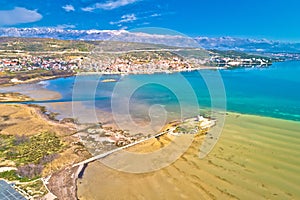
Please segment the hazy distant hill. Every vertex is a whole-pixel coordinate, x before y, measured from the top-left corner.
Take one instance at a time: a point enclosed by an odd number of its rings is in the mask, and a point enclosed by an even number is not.
[[[207,49],[232,50],[250,52],[273,52],[275,53],[280,52],[299,53],[300,51],[300,43],[292,43],[273,41],[262,39],[259,40],[251,39],[235,38],[229,37],[211,38],[205,37],[198,37],[194,39],[204,48]]]
[[[29,38],[33,37],[38,38],[52,38],[64,40],[86,40],[91,41],[108,40],[119,41],[140,43],[144,43],[161,44],[169,46],[192,47],[200,47],[198,43],[194,39],[186,37],[180,36],[160,35],[141,33],[133,33],[123,30],[65,30],[50,28],[19,28],[21,29],[13,28],[6,28],[4,29],[0,29],[0,36],[5,37],[24,37]]]
[[[2,28],[0,31],[0,36],[13,37],[20,37],[51,38],[66,40],[110,40],[130,42],[162,44],[169,46],[194,47],[202,47],[206,49],[229,50],[233,50],[249,52],[288,52],[292,53],[296,52],[300,52],[300,43],[287,43],[262,39],[261,40],[249,39],[226,37],[214,38],[202,37],[190,38],[182,36],[149,34],[143,33],[134,33],[123,30],[66,30],[51,28]]]
[[[35,55],[46,55],[50,57],[83,56],[98,56],[104,54],[112,58],[118,56],[130,55],[139,59],[151,57],[161,56],[165,58],[172,58],[178,56],[188,58],[199,58],[201,59],[210,58],[211,52],[201,48],[183,48],[175,47],[159,44],[129,42],[117,41],[93,41],[71,40],[63,40],[44,38],[8,37],[0,37],[0,57],[9,57],[14,58],[17,56],[28,54]]]
[[[140,51],[140,50],[147,51],[159,50],[166,49],[171,51],[174,50],[174,51],[178,49],[178,47],[164,45],[162,44],[140,43],[134,42],[112,41],[108,40],[104,41],[100,41],[80,40],[65,40],[48,38],[20,37],[0,37],[0,51],[12,51],[16,50],[20,51],[37,52],[65,51],[90,52],[94,51],[101,52],[117,52]],[[206,50],[199,48],[196,50],[200,50],[207,51]],[[180,48],[185,50],[187,48]]]

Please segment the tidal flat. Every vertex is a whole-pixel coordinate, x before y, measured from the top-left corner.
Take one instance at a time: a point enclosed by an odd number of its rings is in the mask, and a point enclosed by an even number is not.
[[[298,188],[300,183],[298,176],[300,172],[300,160],[298,159],[300,155],[300,146],[298,145],[300,141],[300,123],[298,122],[258,116],[233,113],[229,113],[226,118],[225,125],[221,136],[217,144],[211,153],[204,159],[199,159],[199,149],[205,137],[194,138],[195,140],[189,148],[178,160],[166,167],[157,171],[141,174],[134,174],[117,171],[106,166],[100,162],[90,163],[86,169],[82,179],[78,179],[78,195],[79,199],[191,199],[300,199],[300,192]],[[163,146],[171,140],[165,136],[134,147],[128,150],[142,153],[157,150],[158,146]]]

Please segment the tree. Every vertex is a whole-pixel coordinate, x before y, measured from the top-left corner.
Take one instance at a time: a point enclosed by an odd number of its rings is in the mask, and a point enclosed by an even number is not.
[[[14,145],[17,146],[24,143],[31,141],[30,140],[27,136],[23,135],[19,136],[21,135],[16,135],[14,141]]]
[[[43,165],[39,164],[38,165],[32,164],[28,164],[23,166],[18,167],[17,174],[22,177],[26,177],[27,178],[32,179],[40,175],[43,169]]]
[[[39,164],[44,165],[51,162],[60,156],[58,155],[60,154],[55,153],[54,154],[46,155],[41,158],[39,162]]]

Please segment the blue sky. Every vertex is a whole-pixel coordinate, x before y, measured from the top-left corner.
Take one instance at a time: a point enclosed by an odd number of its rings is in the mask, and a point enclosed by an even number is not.
[[[42,0],[0,0],[0,27],[52,27],[76,29],[125,29],[129,30],[134,28],[153,27],[168,28],[190,36],[233,36],[255,38],[264,38],[277,40],[300,41],[300,0]]]

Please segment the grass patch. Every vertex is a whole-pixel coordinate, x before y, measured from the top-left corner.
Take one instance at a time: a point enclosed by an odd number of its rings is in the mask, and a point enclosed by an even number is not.
[[[2,148],[6,151],[1,153],[4,154],[6,159],[14,161],[18,165],[20,165],[32,163],[38,164],[43,157],[57,153],[61,151],[63,147],[63,143],[60,140],[55,134],[51,133],[43,133],[41,134],[40,134],[29,137],[29,139],[17,145],[15,145],[15,139],[12,140],[10,137],[6,142],[7,146],[2,146]]]
[[[0,158],[6,159],[6,153],[11,147],[13,143],[14,139],[14,137],[13,136],[5,135],[0,135]]]
[[[11,160],[16,162],[17,166],[32,163],[38,164],[42,159],[50,155],[57,154],[63,149],[64,145],[62,141],[55,134],[51,133],[42,133],[37,135],[32,136],[27,139],[21,140],[20,142],[16,142],[20,136],[0,135],[0,157],[4,160]]]
[[[0,173],[0,178],[2,178],[11,181],[15,181],[26,182],[38,179],[40,176],[45,165],[51,162],[59,156],[59,152],[61,152],[65,146],[59,137],[52,133],[42,133],[31,137],[21,136],[14,136],[0,135],[0,157],[2,161],[9,160],[15,162],[18,169],[16,172],[16,170],[8,171]]]
[[[24,191],[32,197],[34,198],[32,199],[39,199],[48,193],[48,192],[44,186],[42,181],[40,180],[36,180],[36,181],[28,183],[29,184],[22,185],[24,184],[20,185],[17,184],[16,186]]]
[[[8,171],[2,172],[0,174],[0,178],[2,178],[9,181],[13,181],[28,182],[36,179],[40,177],[33,178],[35,179],[31,179],[24,177],[22,177],[17,174],[16,170],[10,170],[12,171]]]

